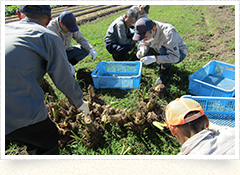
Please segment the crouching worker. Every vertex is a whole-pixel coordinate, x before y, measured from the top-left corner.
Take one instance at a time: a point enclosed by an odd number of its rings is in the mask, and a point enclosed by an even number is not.
[[[83,93],[76,80],[72,76],[65,49],[61,39],[58,35],[46,28],[47,25],[51,19],[51,9],[49,5],[20,5],[20,11],[26,16],[22,20],[15,22],[7,23],[5,26],[5,108],[5,139],[7,140],[21,142],[27,146],[27,152],[31,155],[52,155],[59,154],[58,146],[59,134],[58,130],[55,124],[48,116],[48,110],[44,103],[45,98],[44,93],[40,85],[40,81],[47,72],[58,89],[66,95],[71,103],[82,110],[85,114],[88,113],[88,104],[82,100],[83,96]]]
[[[235,155],[235,130],[236,129],[224,126],[220,126],[210,123],[207,116],[205,115],[203,110],[200,104],[194,100],[186,98],[177,98],[177,99],[169,103],[166,109],[166,116],[167,126],[170,130],[173,136],[175,136],[182,145],[180,155]]]
[[[139,48],[136,56],[142,62],[146,65],[151,64],[155,62],[160,65],[161,73],[160,77],[156,80],[155,85],[160,84],[165,84],[169,77],[169,73],[170,69],[172,63],[176,64],[181,62],[186,56],[188,52],[188,48],[178,33],[173,25],[167,23],[163,23],[158,21],[153,21],[150,19],[145,17],[141,17],[135,24],[135,33],[133,37],[133,40],[139,41]],[[162,64],[162,69],[161,67]]]
[[[150,6],[148,5],[134,5],[130,8],[132,9],[136,9],[134,10],[138,11],[139,14],[138,19],[142,17],[148,17]]]
[[[50,22],[47,27],[58,35],[62,40],[64,44],[67,54],[69,62],[73,65],[75,65],[80,61],[82,60],[90,54],[93,61],[96,58],[97,54],[96,50],[92,47],[88,40],[82,35],[76,23],[76,19],[72,12],[68,11],[63,11],[59,16],[52,20]],[[79,45],[70,46],[72,38],[76,41]]]
[[[125,14],[119,17],[111,23],[111,24],[108,29],[104,39],[106,48],[111,55],[112,53],[112,56],[115,61],[128,61],[130,60],[129,56],[130,58],[129,52],[134,48],[137,41],[132,40],[133,34],[131,33],[130,28],[136,21],[138,17],[138,13],[137,11],[133,9],[129,9]]]

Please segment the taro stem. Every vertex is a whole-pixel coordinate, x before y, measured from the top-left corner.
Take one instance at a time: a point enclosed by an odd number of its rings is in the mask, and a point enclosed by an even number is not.
[[[96,132],[97,130],[97,129],[94,124],[90,117],[91,116],[86,116],[84,119],[84,121],[88,130],[90,131],[88,132]]]

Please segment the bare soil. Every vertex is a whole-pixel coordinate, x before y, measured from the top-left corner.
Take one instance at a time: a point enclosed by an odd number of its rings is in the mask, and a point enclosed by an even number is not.
[[[213,30],[215,32],[210,35],[197,36],[199,37],[195,39],[197,40],[201,40],[205,45],[206,46],[201,49],[201,52],[192,54],[191,57],[204,58],[202,57],[210,56],[214,59],[225,62],[227,60],[235,60],[235,47],[230,48],[229,44],[235,41],[235,10],[233,7],[227,6],[221,6],[209,5],[208,8],[208,12],[203,20],[203,23],[197,27],[208,26],[210,25],[209,17],[215,19],[215,23],[217,23],[217,29]],[[190,57],[186,58],[187,59]]]

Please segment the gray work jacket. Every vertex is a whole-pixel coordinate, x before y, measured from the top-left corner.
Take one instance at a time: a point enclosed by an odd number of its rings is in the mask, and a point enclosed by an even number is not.
[[[65,33],[61,28],[59,24],[58,19],[60,17],[54,18],[56,19],[51,20],[47,27],[49,29],[57,34],[62,40],[64,44],[64,46],[66,50],[71,49],[70,47],[72,38],[79,44],[80,44],[82,48],[83,48],[89,52],[91,52],[90,51],[92,47],[87,39],[84,38],[84,37],[79,30],[75,32],[71,32]]]
[[[129,38],[127,37],[130,31],[126,26],[124,22],[124,16],[121,16],[112,22],[107,31],[105,37],[104,41],[108,43],[116,43],[122,45],[130,45],[135,43],[137,42],[131,39],[133,38]]]
[[[63,92],[66,96],[76,107],[80,107],[83,103],[82,99],[83,95],[82,91],[71,73],[65,49],[60,37],[53,32],[37,23],[33,20],[27,18],[16,22],[9,23],[5,25],[5,135],[17,129],[45,120],[48,116],[48,111],[44,103],[44,93],[40,85],[41,80],[45,74],[47,72],[58,89]]]
[[[188,51],[188,48],[183,40],[173,25],[167,23],[163,23],[158,21],[153,21],[156,23],[157,27],[157,31],[154,37],[154,39],[151,43],[147,43],[143,41],[140,41],[140,47],[143,47],[144,51],[146,54],[150,46],[158,53],[160,53],[161,46],[166,48],[167,55],[158,55],[157,58],[157,62],[158,64],[163,63],[177,63],[180,59],[180,55],[179,50],[186,55],[187,55]]]

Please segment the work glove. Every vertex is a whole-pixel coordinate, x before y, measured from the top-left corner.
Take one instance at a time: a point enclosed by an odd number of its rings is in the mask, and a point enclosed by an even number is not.
[[[93,48],[90,50],[90,54],[92,58],[93,61],[96,57],[97,55],[97,54],[96,50]]]
[[[136,54],[137,58],[140,59],[145,55],[145,51],[143,47],[140,47],[140,49]]]
[[[71,64],[69,64],[70,66],[71,72],[73,76],[75,76],[76,70]]]
[[[84,117],[85,118],[89,112],[89,107],[88,102],[84,101],[83,102],[83,103],[81,107],[79,109],[83,111]]]
[[[152,56],[146,56],[140,59],[140,63],[141,62],[146,65],[152,64],[152,63],[156,62],[156,58],[153,54]]]

